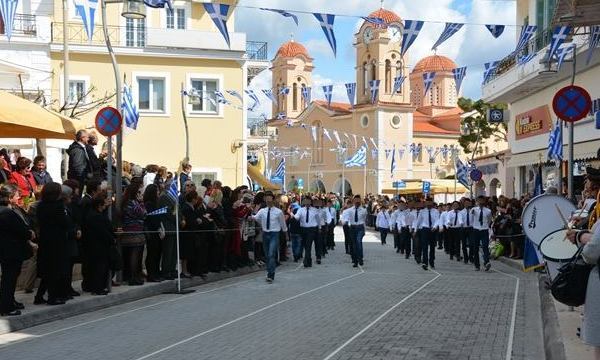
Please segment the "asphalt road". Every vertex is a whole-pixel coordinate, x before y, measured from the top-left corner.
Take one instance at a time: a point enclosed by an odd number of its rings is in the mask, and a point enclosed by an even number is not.
[[[110,359],[253,359],[543,359],[542,328],[537,280],[534,275],[521,273],[495,261],[491,272],[475,272],[473,267],[452,261],[440,250],[437,254],[436,271],[426,271],[395,253],[391,245],[381,246],[373,234],[367,234],[365,248],[365,265],[354,269],[340,242],[321,264],[307,270],[289,262],[278,269],[274,284],[267,284],[262,272],[199,287],[189,295],[162,295],[50,323],[0,337],[0,359],[52,360],[57,359],[105,360]]]

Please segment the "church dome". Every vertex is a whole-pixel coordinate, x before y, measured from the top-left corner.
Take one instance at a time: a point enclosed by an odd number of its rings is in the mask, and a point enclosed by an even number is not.
[[[388,25],[391,23],[397,23],[401,22],[401,18],[395,13],[391,11],[381,8],[377,10],[368,15],[368,17],[373,18],[382,18],[386,25]]]
[[[457,67],[457,65],[454,61],[447,57],[439,55],[434,55],[423,58],[419,61],[415,66],[412,71],[413,73],[420,72],[451,71]]]
[[[279,48],[275,57],[295,57],[299,55],[302,55],[308,58],[310,58],[309,54],[306,48],[301,44],[292,40],[285,43]]]

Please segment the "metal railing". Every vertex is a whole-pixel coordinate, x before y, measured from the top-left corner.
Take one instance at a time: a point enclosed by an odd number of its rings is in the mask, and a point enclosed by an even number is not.
[[[253,60],[268,61],[268,57],[267,44],[266,42],[250,41],[246,41],[246,52],[248,59]]]
[[[66,27],[68,44],[79,45],[86,45],[105,46],[103,30],[101,26],[94,27],[93,35],[91,40],[89,40],[87,34],[83,25],[74,23],[72,24],[68,23]],[[62,22],[53,22],[51,28],[51,38],[53,43],[62,43],[64,38],[63,26]],[[125,31],[125,27],[112,26],[108,26],[108,32],[111,42],[116,45],[121,45],[121,31]]]
[[[37,36],[36,16],[27,14],[15,14],[15,17],[13,25],[13,34],[29,36]],[[3,22],[0,26],[0,34],[5,34],[5,28]]]

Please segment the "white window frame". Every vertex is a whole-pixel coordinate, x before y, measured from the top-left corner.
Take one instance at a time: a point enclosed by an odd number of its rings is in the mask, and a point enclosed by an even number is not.
[[[224,76],[221,74],[193,73],[186,73],[186,89],[189,90],[192,88],[192,80],[207,81],[217,81],[216,91],[217,90],[223,93]],[[211,112],[199,111],[194,111],[192,106],[186,98],[186,112],[189,117],[204,118],[223,118],[224,105],[217,102],[216,107],[217,110],[216,113]]]
[[[90,77],[91,76],[81,75],[69,75],[69,82],[74,81],[80,81],[84,83],[84,93],[87,93],[89,91],[91,82]],[[60,75],[60,82],[59,86],[60,94],[60,98],[59,96],[61,107],[64,103],[65,105],[65,101],[64,94],[65,94],[64,87],[64,75]],[[86,98],[84,98],[84,103],[85,103],[89,100]]]
[[[178,9],[185,9],[185,26],[184,30],[188,30],[191,29],[192,11],[192,3],[188,1],[183,1],[179,0],[177,1],[173,1],[173,8],[175,12],[177,8]],[[176,27],[177,23],[177,17],[175,17],[175,29],[167,29],[167,11],[165,10],[160,12],[160,28],[168,30],[183,30]]]
[[[158,117],[166,117],[170,116],[171,108],[171,74],[168,72],[132,72],[132,86],[133,96],[134,102],[138,108],[139,112],[145,116]],[[165,107],[164,111],[145,110],[139,109],[139,94],[138,79],[163,79],[165,83],[164,90],[165,88]]]

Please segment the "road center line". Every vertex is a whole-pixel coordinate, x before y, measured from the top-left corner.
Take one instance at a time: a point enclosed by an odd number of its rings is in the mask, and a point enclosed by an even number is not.
[[[514,335],[516,322],[516,312],[517,308],[518,298],[520,283],[520,278],[514,275],[510,274],[504,272],[499,270],[494,269],[492,270],[499,273],[516,279],[515,289],[515,293],[513,301],[513,305],[511,319],[511,323],[509,331],[509,335],[506,354],[505,360],[510,360],[512,357],[512,352],[514,339]]]
[[[144,360],[178,346],[218,330],[258,314],[274,307],[322,289],[365,273],[361,268],[361,271],[334,281],[328,283],[315,288],[293,296],[276,302],[247,314],[197,334],[170,345],[138,358],[135,360]]]
[[[327,356],[324,360],[328,360],[332,358],[352,342],[362,335],[365,332],[399,306],[415,295],[437,279],[443,275],[438,272],[433,270],[431,271],[437,274],[434,278],[428,281],[410,294],[405,297],[400,301],[387,310],[365,327],[353,336],[343,344]]]

